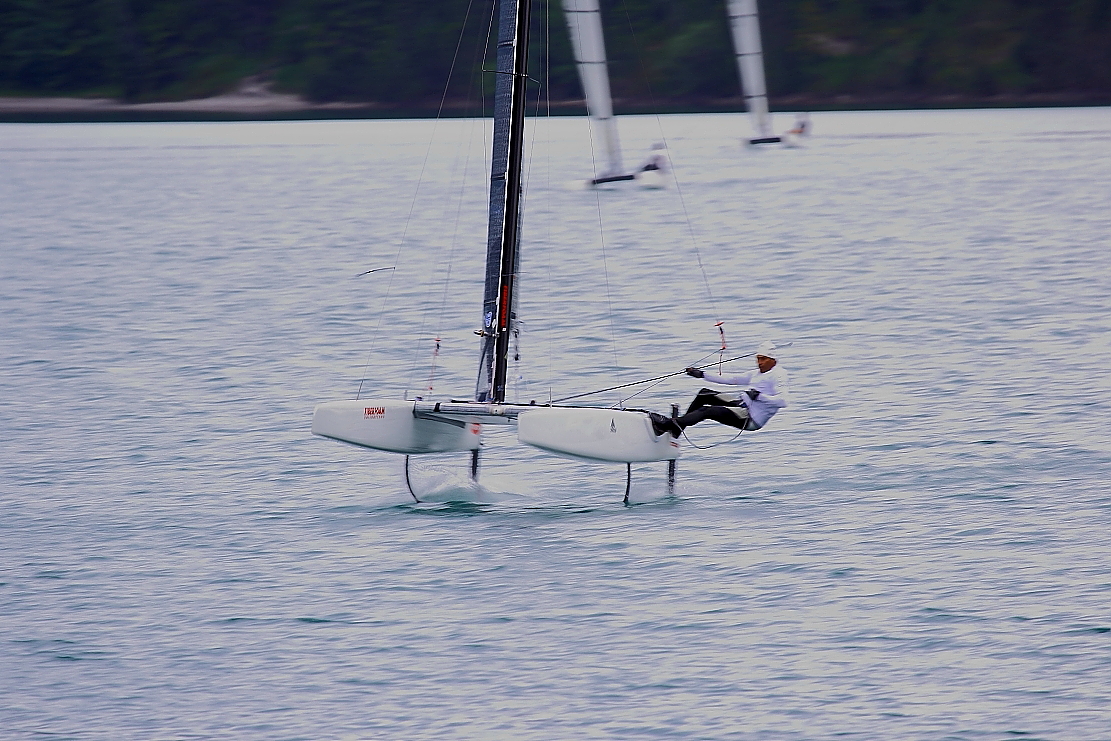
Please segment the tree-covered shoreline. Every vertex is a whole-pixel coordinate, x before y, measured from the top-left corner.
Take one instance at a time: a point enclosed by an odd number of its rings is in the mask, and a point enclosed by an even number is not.
[[[436,110],[442,101],[455,113],[479,108],[483,88],[491,84],[482,71],[490,21],[490,0],[428,0],[418,3],[377,0],[0,0],[0,95],[103,97],[134,104],[202,98],[234,90],[245,77],[264,79],[275,91],[293,94],[313,104],[345,103],[393,113]],[[773,106],[803,108],[1035,105],[1111,102],[1111,0],[762,0],[760,5],[769,89]],[[601,0],[615,101],[622,111],[729,109],[740,101],[723,0]],[[537,75],[552,99],[565,105],[581,97],[559,2],[539,2],[536,14]]]

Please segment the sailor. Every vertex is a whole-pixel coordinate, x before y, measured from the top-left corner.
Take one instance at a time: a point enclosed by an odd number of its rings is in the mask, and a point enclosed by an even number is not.
[[[796,119],[794,128],[790,129],[787,133],[795,135],[805,135],[808,133],[809,125],[809,121],[808,117],[804,115],[799,115]]]
[[[641,172],[654,171],[659,171],[666,172],[668,169],[668,158],[665,146],[663,142],[656,142],[651,147],[652,151],[640,169]]]
[[[650,414],[656,435],[669,432],[676,437],[687,427],[708,419],[742,430],[757,430],[763,427],[778,410],[787,406],[788,379],[786,371],[777,363],[775,346],[769,342],[762,342],[755,355],[757,369],[735,376],[725,377],[703,372],[699,368],[689,367],[684,370],[687,374],[713,383],[749,387],[737,396],[706,388],[700,390],[683,416],[673,419],[654,413]]]

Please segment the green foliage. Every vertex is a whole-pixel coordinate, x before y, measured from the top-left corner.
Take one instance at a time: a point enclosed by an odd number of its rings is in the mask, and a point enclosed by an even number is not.
[[[115,93],[133,100],[198,97],[228,90],[246,75],[269,74],[281,88],[317,100],[347,100],[424,106],[437,103],[446,90],[449,103],[471,101],[492,82],[482,70],[487,49],[492,0],[33,0],[0,0],[0,89],[35,94]],[[761,0],[761,13],[769,88],[773,95],[903,95],[984,97],[992,95],[1080,91],[1111,95],[1111,0]],[[601,0],[615,98],[658,104],[737,97],[738,84],[723,0]],[[559,0],[537,0],[534,46],[542,50],[547,68],[534,67],[555,100],[581,97]]]
[[[664,84],[661,92],[669,97],[680,96],[720,94],[729,89],[732,56],[729,37],[722,24],[707,20],[699,22],[684,24],[677,33],[664,42],[653,66]]]
[[[803,71],[802,87],[818,92],[863,94],[891,92],[980,96],[1078,90],[1111,92],[1109,69],[1111,42],[1111,0],[858,0],[802,0],[797,3],[796,28],[793,45]]]
[[[7,87],[45,93],[56,93],[102,85],[114,66],[113,47],[103,4],[94,0],[0,0],[0,83]]]
[[[439,99],[458,44],[466,68],[472,60],[476,46],[483,45],[490,11],[487,3],[474,3],[468,18],[467,0],[442,0],[436,3],[404,3],[391,0],[291,0],[284,5],[275,28],[275,51],[283,85],[318,100],[395,101],[426,101]]]

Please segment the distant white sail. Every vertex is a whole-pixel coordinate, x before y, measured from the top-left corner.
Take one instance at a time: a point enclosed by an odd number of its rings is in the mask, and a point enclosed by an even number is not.
[[[780,141],[772,132],[772,125],[768,107],[760,30],[756,0],[728,0],[728,11],[744,98],[751,117],[757,140]]]
[[[598,0],[562,0],[578,70],[588,107],[596,150],[600,150],[604,158],[604,169],[598,176],[605,177],[624,175],[618,134],[613,112],[602,26]]]

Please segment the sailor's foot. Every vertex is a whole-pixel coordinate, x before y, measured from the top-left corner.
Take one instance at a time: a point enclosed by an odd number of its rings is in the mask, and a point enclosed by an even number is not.
[[[676,438],[680,436],[682,432],[682,428],[671,418],[652,412],[648,412],[652,425],[654,431],[657,436],[667,433],[671,434]]]

